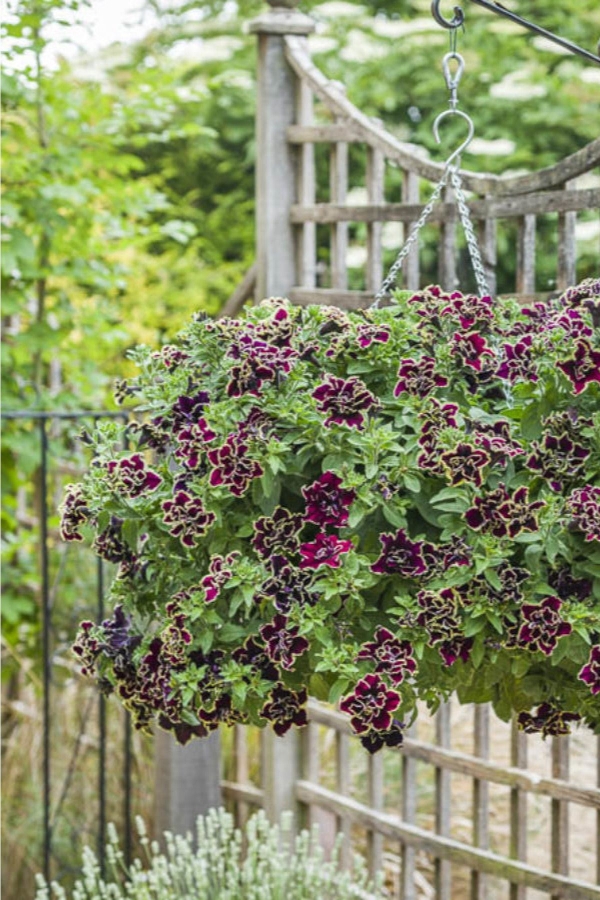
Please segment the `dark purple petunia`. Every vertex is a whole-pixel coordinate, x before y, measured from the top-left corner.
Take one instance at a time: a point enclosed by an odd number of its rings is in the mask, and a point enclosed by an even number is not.
[[[461,627],[461,622],[458,610],[461,598],[456,588],[445,588],[440,591],[423,590],[418,593],[417,601],[422,610],[417,617],[417,624],[427,631],[429,645],[432,646],[442,643],[448,647],[454,640],[462,638]]]
[[[455,537],[447,544],[435,545],[427,542],[423,544],[421,552],[426,565],[426,571],[427,577],[440,577],[452,566],[469,566],[472,561],[472,549],[463,538]]]
[[[586,305],[588,301],[600,301],[600,278],[586,278],[576,286],[568,287],[559,298],[559,302],[562,306],[576,308]]]
[[[107,470],[117,490],[121,490],[130,498],[138,497],[143,493],[154,491],[162,482],[162,478],[155,472],[146,468],[146,464],[141,454],[133,454],[132,456],[123,458],[119,460],[112,460],[107,463]]]
[[[448,385],[448,379],[435,373],[436,361],[433,357],[423,356],[417,361],[411,358],[401,360],[398,372],[398,381],[394,390],[394,396],[398,398],[403,392],[416,397],[423,398],[427,396],[438,387],[444,387]]]
[[[462,365],[469,366],[477,372],[481,374],[486,356],[493,357],[494,353],[487,344],[485,338],[476,332],[468,332],[462,333],[458,332],[453,335],[451,346],[451,351],[453,355]]]
[[[590,328],[580,311],[573,309],[567,309],[555,321],[556,326],[562,328],[572,339],[583,339],[593,337],[593,329]]]
[[[123,520],[113,515],[108,526],[97,534],[92,544],[92,550],[102,559],[115,564],[120,564],[120,575],[131,574],[135,569],[138,559],[137,555],[125,540],[122,533]]]
[[[349,489],[341,489],[342,479],[336,474],[330,471],[326,471],[310,485],[301,489],[306,503],[305,519],[323,527],[329,525],[340,528],[348,523],[349,509],[356,497],[356,491]]]
[[[533,714],[526,712],[520,713],[517,720],[519,729],[527,733],[541,733],[544,737],[566,735],[570,733],[570,723],[578,721],[582,718],[579,714],[563,711],[548,703],[542,703]]]
[[[592,694],[596,695],[600,693],[600,645],[596,645],[591,648],[589,660],[579,673],[578,678],[589,686]]]
[[[95,672],[97,659],[100,654],[100,643],[96,635],[96,628],[93,622],[87,620],[80,622],[78,634],[75,641],[72,646],[72,651],[77,657],[81,673],[85,676],[93,676]]]
[[[493,319],[493,299],[487,295],[480,297],[474,294],[462,295],[457,293],[450,296],[448,304],[441,310],[441,316],[449,316],[453,318],[458,318],[461,329],[467,331],[473,328],[477,322],[480,326],[489,324]]]
[[[324,382],[313,391],[312,396],[316,401],[319,412],[326,413],[327,417],[324,424],[327,428],[334,423],[362,429],[364,424],[365,414],[368,410],[379,405],[377,400],[368,390],[361,380],[353,376],[347,379],[340,378],[327,374]]]
[[[231,695],[227,693],[223,693],[216,701],[210,710],[201,708],[198,712],[198,716],[210,732],[215,730],[222,724],[229,726],[237,724],[243,724],[247,722],[247,716],[239,711],[233,708]]]
[[[416,671],[416,662],[412,654],[413,650],[412,645],[407,641],[402,641],[396,637],[386,628],[379,626],[375,633],[373,641],[364,643],[356,657],[357,660],[368,660],[375,663],[375,672],[387,675],[394,684],[400,684],[407,673],[412,674]]]
[[[457,416],[459,412],[459,405],[452,403],[443,403],[436,398],[430,397],[427,402],[427,404],[418,415],[419,419],[423,420],[428,433],[437,433],[445,428],[454,428],[459,427]]]
[[[201,417],[204,409],[210,401],[210,397],[208,392],[202,390],[192,395],[182,395],[178,397],[171,410],[172,427],[172,431],[176,432],[186,426],[194,425]]]
[[[585,486],[587,487],[574,490],[568,499],[566,506],[567,512],[571,514],[572,518],[570,525],[573,529],[583,532],[587,542],[600,541],[600,487]]]
[[[188,361],[190,357],[188,353],[175,345],[164,345],[160,351],[153,352],[153,358],[161,361],[167,370],[174,370],[179,366]]]
[[[513,539],[523,531],[535,532],[539,528],[536,516],[537,511],[546,505],[544,501],[537,501],[530,503],[528,499],[528,487],[519,487],[511,496],[507,491],[505,485],[501,484],[497,488],[481,497],[474,497],[474,506],[467,510],[465,514],[465,519],[470,528],[492,534],[496,537],[509,537]]]
[[[387,343],[391,334],[389,326],[369,324],[365,324],[358,325],[357,332],[357,341],[360,347],[364,349],[369,347],[373,342],[382,343]]]
[[[168,527],[169,533],[180,540],[185,547],[193,547],[206,533],[215,520],[215,514],[205,509],[203,502],[199,497],[193,497],[184,490],[178,490],[173,498],[162,503],[162,508],[164,513],[163,521]]]
[[[232,659],[239,664],[249,666],[253,673],[259,674],[263,678],[270,681],[277,681],[280,676],[278,670],[267,653],[265,643],[261,642],[254,636],[249,636],[242,645],[236,648],[231,655]]]
[[[380,539],[383,549],[380,557],[371,567],[371,571],[378,574],[400,575],[406,578],[416,578],[424,574],[427,568],[423,555],[423,542],[412,542],[403,529],[399,529],[395,535],[387,534],[381,534]]]
[[[592,582],[588,579],[579,579],[574,577],[568,565],[561,568],[550,572],[548,576],[548,583],[555,591],[561,600],[567,600],[573,598],[583,602],[591,595],[592,587]]]
[[[468,638],[461,635],[457,635],[448,640],[441,642],[438,646],[438,650],[446,667],[452,666],[459,659],[464,662],[468,662],[474,642],[473,638]]]
[[[230,380],[227,387],[228,397],[239,397],[246,394],[259,397],[264,383],[275,382],[290,372],[298,356],[297,352],[289,347],[279,347],[245,333],[235,340],[227,354],[237,360],[230,372]]]
[[[524,453],[523,447],[512,438],[510,431],[510,423],[504,419],[493,423],[487,423],[477,422],[473,436],[474,443],[489,453],[492,458],[493,463],[500,465],[506,465],[507,459],[512,459]]]
[[[254,524],[254,536],[252,540],[252,546],[261,558],[268,559],[274,555],[280,555],[297,552],[300,542],[299,533],[303,525],[303,518],[301,514],[293,513],[282,507],[278,507],[274,512],[272,517],[259,517]]]
[[[209,565],[209,573],[201,579],[201,585],[205,595],[204,599],[207,604],[215,601],[219,595],[222,588],[233,575],[231,567],[240,556],[239,551],[234,551],[225,557],[218,554],[211,557]]]
[[[63,541],[82,541],[84,537],[80,534],[79,529],[89,518],[90,513],[80,484],[67,484],[64,500],[59,508],[59,512],[61,517],[60,526],[60,534]]]
[[[259,477],[263,474],[263,470],[257,461],[248,458],[248,446],[237,434],[230,434],[225,443],[217,449],[209,450],[207,454],[209,461],[213,467],[209,480],[211,486],[224,486],[235,496],[240,497],[245,493],[253,479]]]
[[[378,674],[368,674],[357,683],[352,693],[340,700],[340,709],[349,715],[352,727],[355,733],[362,735],[372,730],[379,732],[388,731],[392,726],[393,720],[392,713],[399,707],[401,700],[400,696],[394,691],[390,690]]]
[[[483,471],[490,462],[490,456],[484,451],[462,441],[454,448],[445,452],[440,455],[440,464],[449,476],[451,484],[455,486],[465,483],[471,483],[478,487],[483,485]]]
[[[556,491],[562,491],[564,480],[569,480],[581,474],[585,468],[585,463],[591,451],[580,444],[575,443],[567,433],[557,436],[550,434],[545,434],[541,444],[537,442],[532,442],[533,452],[526,461],[526,467],[533,471],[537,472],[549,482],[551,488]]]
[[[277,735],[281,736],[287,732],[292,726],[301,727],[309,724],[306,711],[307,693],[303,688],[299,693],[288,689],[282,684],[277,684],[271,692],[269,700],[262,709],[260,715],[273,724],[273,729]]]
[[[177,446],[175,450],[175,456],[183,466],[189,469],[196,469],[200,465],[203,455],[206,451],[206,446],[216,438],[216,434],[208,425],[202,416],[198,421],[179,430],[177,434]]]
[[[257,440],[265,442],[272,438],[275,427],[275,420],[268,414],[258,407],[253,407],[245,418],[238,424],[237,433],[240,440],[245,441],[249,439]]]
[[[272,602],[276,610],[287,615],[293,608],[308,605],[314,605],[319,596],[309,590],[314,576],[308,571],[298,569],[290,565],[284,557],[275,556],[270,559],[270,566],[274,574],[263,583],[254,598],[259,603],[265,600]]]
[[[282,305],[277,305],[272,316],[269,318],[253,324],[253,334],[259,339],[277,347],[289,347],[292,338],[294,334],[294,320],[288,309]],[[281,304],[281,300],[275,298],[274,303]]]
[[[309,542],[305,543],[300,546],[300,553],[303,558],[299,565],[301,569],[311,568],[316,569],[323,565],[327,565],[333,568],[339,568],[340,564],[340,555],[348,552],[353,549],[353,545],[351,541],[338,539],[335,535],[329,535],[318,533],[313,542]]]
[[[533,336],[526,335],[514,344],[504,343],[503,348],[503,356],[496,372],[497,377],[508,380],[513,384],[522,381],[528,381],[535,382],[539,380],[532,355]]]
[[[119,656],[130,658],[133,652],[141,642],[141,636],[132,631],[132,618],[125,613],[121,604],[117,604],[111,617],[103,621],[98,631],[99,639],[99,649],[108,657],[113,659]]]
[[[289,626],[287,617],[278,613],[271,622],[260,627],[260,633],[266,645],[266,651],[270,659],[276,664],[287,670],[292,669],[295,663],[295,657],[300,656],[308,650],[309,644],[307,639],[298,635],[299,630],[298,626]]]
[[[403,730],[405,726],[404,723],[394,719],[389,730],[385,731],[369,731],[360,737],[360,741],[362,745],[369,753],[373,754],[377,752],[384,746],[391,748],[402,745],[404,738]]]
[[[572,384],[576,395],[580,394],[592,382],[600,383],[600,351],[594,350],[589,342],[584,340],[579,340],[576,344],[574,358],[556,364],[559,369],[568,377]]]
[[[518,641],[521,646],[525,646],[531,650],[539,650],[549,657],[556,646],[558,639],[571,633],[573,627],[564,621],[559,614],[562,604],[560,598],[556,596],[548,596],[539,604],[526,604],[521,607],[521,614],[524,621],[521,625],[518,634]]]

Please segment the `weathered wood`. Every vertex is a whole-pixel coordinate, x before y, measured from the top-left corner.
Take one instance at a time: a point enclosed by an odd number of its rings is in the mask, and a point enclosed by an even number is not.
[[[367,290],[376,292],[381,285],[383,279],[382,268],[382,222],[374,221],[367,224],[367,251],[366,286]],[[367,198],[369,203],[373,205],[381,205],[384,201],[384,182],[385,160],[382,152],[375,148],[367,148],[367,163],[366,176]]]
[[[410,250],[404,262],[404,274],[403,285],[408,289],[418,291],[420,284],[420,263],[418,239]],[[403,174],[402,197],[403,204],[412,205],[418,205],[419,199],[419,178],[415,173],[405,170]],[[416,220],[414,219],[407,221],[404,225],[404,232],[403,237],[405,242],[410,232],[412,227]]]
[[[383,753],[378,753],[369,756],[368,763],[369,807],[378,813],[383,809],[384,794],[383,771]],[[368,855],[370,874],[373,879],[381,873],[383,864],[383,836],[377,829],[368,831]]]
[[[536,259],[535,255],[536,239],[536,219],[534,215],[527,214],[519,222],[517,245],[517,261],[516,288],[517,292],[526,293],[535,292],[535,267]]]
[[[435,768],[435,830],[438,835],[445,837],[450,835],[451,783],[451,774],[447,768],[439,766]],[[436,900],[451,900],[452,883],[451,878],[451,867],[448,859],[436,857],[434,861],[434,873],[436,892]],[[444,702],[440,707],[435,718],[435,725],[436,743],[446,750],[450,745],[450,725],[451,708],[449,702]]]
[[[430,162],[419,157],[411,146],[399,141],[355,107],[335,85],[314,64],[307,51],[306,42],[294,36],[287,36],[285,40],[288,60],[300,78],[306,79],[315,93],[334,116],[352,122],[352,126],[361,135],[365,143],[382,151],[387,159],[394,161],[402,168],[412,171],[433,182],[437,182],[442,175],[443,165]],[[600,162],[600,137],[556,165],[531,174],[518,176],[503,176],[481,175],[467,171],[462,174],[464,186],[481,194],[509,195],[523,194],[536,190],[557,186],[588,171]]]
[[[197,817],[221,805],[220,780],[220,770],[221,764],[219,734],[217,730],[207,737],[193,741],[183,747],[177,743],[172,734],[157,729],[155,735],[155,833],[160,837],[166,830],[178,834],[195,833]]]
[[[340,120],[333,124],[303,125],[292,125],[287,130],[287,140],[293,144],[316,143],[362,143],[363,139],[358,131],[349,123],[345,120]]]
[[[416,761],[407,754],[402,755],[402,820],[410,825],[414,825],[416,821],[417,807],[417,770]],[[402,847],[401,900],[417,900],[417,892],[415,878],[416,851],[413,846],[403,843]],[[417,723],[415,722],[406,730],[406,736],[416,739],[417,735]]]
[[[234,725],[234,747],[235,777],[236,783],[245,786],[249,784],[249,769],[248,758],[247,731],[245,726]],[[240,801],[236,806],[236,819],[239,827],[243,828],[247,822],[249,811],[247,803]]]
[[[565,212],[559,214],[558,223],[558,254],[557,277],[557,288],[562,291],[570,285],[576,284],[576,212]],[[565,184],[565,191],[570,194],[574,187],[573,183]]]
[[[337,222],[331,226],[331,284],[334,289],[347,290],[347,261],[348,239],[348,222]],[[331,148],[330,155],[330,196],[331,202],[337,205],[344,205],[346,201],[348,181],[348,147],[347,143],[336,142]]]
[[[553,799],[551,803],[551,859],[552,871],[566,876],[569,872],[569,804],[565,801]],[[552,744],[552,777],[567,781],[569,776],[569,740],[568,736],[553,737]],[[551,900],[558,900],[557,895],[553,894]]]
[[[467,205],[474,219],[503,218],[518,218],[524,215],[537,215],[546,213],[596,209],[600,207],[600,189],[591,188],[569,191],[542,192],[521,197],[491,198],[470,201]],[[308,221],[324,224],[330,224],[343,221],[354,222],[400,221],[408,223],[418,218],[425,206],[417,203],[345,205],[321,203],[311,206],[291,205],[290,216],[292,223],[297,224]],[[432,223],[441,223],[456,215],[455,204],[439,203],[432,211],[428,220]]]
[[[350,750],[349,735],[336,731],[335,737],[336,743],[336,788],[338,793],[344,796],[349,796],[351,787],[350,768]],[[342,834],[341,861],[343,867],[348,869],[351,864],[352,858],[351,833],[351,824],[348,818],[343,814],[338,816],[338,832]]]
[[[441,748],[406,736],[401,753],[435,766],[444,767],[452,771],[491,782],[504,785],[522,792],[533,793],[573,802],[596,809],[600,807],[600,788],[585,787],[550,778],[542,778],[526,771],[526,735],[517,731],[513,738],[519,746],[512,753],[513,764],[508,768],[455,750]],[[311,720],[332,728],[343,733],[351,734],[352,730],[348,717],[313,701],[309,701],[309,716]]]
[[[486,850],[489,844],[489,784],[484,780],[475,778],[473,782],[473,845]],[[476,705],[474,711],[474,754],[485,759],[489,757],[489,705]],[[471,877],[471,900],[486,900],[488,895],[486,878],[481,872],[473,871]]]
[[[319,784],[320,765],[319,754],[319,726],[314,723],[310,722],[301,734],[302,748],[302,763],[303,777],[312,783]],[[316,811],[314,805],[309,805],[308,810],[308,826],[312,829],[317,820],[315,814]]]
[[[481,232],[481,246],[482,258],[489,290],[492,297],[496,297],[497,283],[496,271],[497,261],[497,220],[489,216],[483,220]]]
[[[297,257],[298,270],[301,283],[307,287],[314,287],[316,283],[316,224],[312,222],[304,222],[298,230]],[[306,144],[300,148],[297,172],[297,194],[298,202],[302,205],[311,205],[315,203],[316,191],[315,160],[314,145]],[[299,79],[297,87],[297,113],[300,122],[311,122],[313,117],[313,93],[305,82]]]
[[[448,213],[441,224],[438,260],[438,282],[446,291],[453,291],[457,288],[458,282],[456,265],[457,259],[456,234],[457,212],[454,196],[454,190],[448,186],[444,191],[444,200]]]
[[[393,815],[375,811],[351,798],[341,796],[321,786],[317,786],[305,781],[299,781],[296,788],[297,799],[304,803],[313,802],[338,815],[344,814],[355,823],[368,830],[377,830],[386,837],[404,843],[438,858],[464,866],[477,869],[484,873],[505,879],[522,886],[527,886],[548,892],[559,892],[563,900],[600,900],[600,888],[590,883],[546,872],[523,862],[511,861],[492,852],[465,845],[451,838],[438,835],[414,825],[409,825]]]
[[[242,803],[257,807],[263,807],[265,802],[265,795],[264,791],[250,784],[240,784],[224,779],[221,783],[221,789],[223,796],[232,799],[242,805]]]
[[[523,860],[527,859],[527,794],[520,787],[516,786],[511,788],[510,797],[510,839],[509,854],[512,859]],[[527,748],[526,735],[518,729],[516,717],[512,719],[511,732],[511,765],[524,769],[527,764]],[[509,896],[511,900],[526,900],[526,892],[522,883],[511,879]]]
[[[300,777],[300,735],[296,729],[292,729],[282,737],[277,736],[270,728],[262,732],[262,785],[265,801],[264,807],[269,819],[275,823],[279,822],[282,814],[287,810],[295,811],[296,805],[295,786]]]
[[[295,287],[289,291],[288,296],[291,301],[301,306],[313,304],[335,305],[347,310],[366,309],[371,305],[375,296],[373,292],[357,291],[345,291],[334,289],[319,289],[305,290],[301,288]]]
[[[257,267],[254,263],[246,273],[242,281],[219,312],[216,318],[231,317],[235,317],[241,310],[245,303],[253,297],[256,289],[257,273]]]

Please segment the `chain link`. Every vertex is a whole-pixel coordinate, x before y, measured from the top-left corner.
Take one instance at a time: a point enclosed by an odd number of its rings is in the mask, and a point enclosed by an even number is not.
[[[450,168],[452,186],[455,192],[461,221],[469,252],[472,266],[476,279],[478,290],[480,296],[490,295],[486,275],[469,210],[463,190],[458,165]]]

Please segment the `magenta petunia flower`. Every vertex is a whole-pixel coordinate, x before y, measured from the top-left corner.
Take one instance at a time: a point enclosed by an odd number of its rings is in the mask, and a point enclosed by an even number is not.
[[[378,626],[373,641],[364,643],[356,657],[357,660],[367,660],[375,662],[375,672],[387,675],[394,684],[400,684],[407,673],[411,674],[416,671],[416,662],[412,654],[413,650],[411,642],[401,640],[394,636],[392,632],[382,626]]]
[[[492,350],[487,344],[485,338],[476,332],[456,332],[452,338],[451,347],[452,354],[464,365],[470,367],[479,373],[481,372],[486,356],[491,357],[495,356]]]
[[[79,533],[79,528],[88,520],[90,513],[80,484],[68,484],[66,487],[66,493],[63,501],[59,508],[59,512],[61,516],[60,525],[60,534],[63,541],[83,541],[83,536]]]
[[[564,622],[559,613],[563,602],[556,596],[548,596],[539,604],[526,604],[521,607],[521,615],[525,621],[521,624],[518,634],[518,643],[532,650],[539,650],[549,657],[556,646],[558,639],[571,633],[573,627],[568,623]]]
[[[349,508],[356,497],[356,491],[348,489],[341,489],[342,479],[336,474],[330,471],[326,471],[310,485],[302,488],[302,493],[306,501],[305,519],[321,526],[330,525],[334,527],[341,527],[347,524],[349,513]]]
[[[576,444],[568,434],[556,436],[552,434],[545,434],[542,443],[533,442],[532,446],[534,450],[525,463],[526,467],[533,471],[537,472],[549,482],[551,488],[556,491],[561,491],[565,480],[569,480],[582,473],[585,468],[585,462],[591,451],[580,444]]]
[[[329,535],[318,533],[313,542],[304,543],[300,547],[300,553],[303,558],[300,564],[300,569],[311,568],[316,569],[323,565],[327,565],[333,568],[338,568],[341,564],[339,559],[340,555],[348,552],[353,549],[353,543],[349,540],[340,540],[334,535]]]
[[[380,574],[397,574],[407,578],[415,578],[426,573],[427,567],[423,555],[423,542],[412,542],[403,529],[399,529],[395,535],[387,534],[381,534],[380,539],[383,549],[380,557],[371,567],[372,572]]]
[[[518,720],[519,729],[527,733],[541,733],[544,737],[566,735],[570,733],[570,723],[581,720],[581,715],[561,710],[549,703],[542,703],[533,714],[526,712],[519,713]]]
[[[287,617],[278,613],[269,624],[268,623],[260,628],[260,634],[264,641],[269,658],[276,664],[287,670],[292,669],[294,665],[296,657],[305,653],[309,646],[308,640],[298,634],[299,626],[289,626]]]
[[[585,340],[579,340],[576,344],[574,358],[556,364],[559,369],[568,377],[572,384],[576,395],[581,393],[592,382],[600,383],[600,351],[594,350],[589,342]]]
[[[138,497],[143,493],[154,491],[162,482],[162,478],[152,470],[146,468],[146,464],[141,454],[133,454],[132,456],[123,458],[119,460],[112,460],[107,463],[107,469],[114,482],[116,489],[121,490],[128,496],[132,498]]]
[[[396,692],[388,689],[385,683],[378,674],[368,674],[356,684],[353,692],[340,701],[340,709],[350,715],[351,725],[356,734],[361,735],[373,729],[377,732],[390,730],[393,721],[392,714],[400,705],[401,699]]]
[[[600,645],[596,645],[591,648],[589,660],[579,673],[578,678],[589,686],[592,694],[596,695],[600,693]]]
[[[254,524],[254,536],[251,543],[258,555],[267,560],[275,554],[293,553],[297,551],[300,543],[299,533],[303,524],[303,518],[301,514],[292,512],[282,507],[277,507],[271,517],[259,517]]]
[[[210,443],[216,438],[216,434],[208,425],[205,418],[201,417],[196,422],[180,429],[177,435],[177,446],[175,450],[175,456],[183,466],[189,469],[196,469],[200,464],[203,454],[206,450],[206,445]]]
[[[496,488],[481,497],[475,497],[473,506],[466,511],[465,519],[470,528],[492,534],[496,537],[508,537],[513,538],[523,531],[535,532],[539,528],[536,513],[547,504],[543,501],[528,502],[528,487],[517,488],[511,496],[503,483]]]
[[[284,557],[275,555],[270,558],[269,564],[273,574],[260,587],[254,598],[257,603],[267,600],[273,603],[276,610],[286,615],[295,607],[300,607],[306,605],[314,605],[319,596],[310,590],[314,575],[309,571],[299,569],[289,564]]]
[[[193,547],[198,540],[205,535],[208,529],[215,522],[215,514],[206,510],[201,498],[194,497],[182,489],[175,493],[173,498],[162,503],[162,508],[164,513],[163,521],[168,527],[169,533],[180,540],[185,547]]]
[[[308,724],[306,705],[308,697],[305,688],[298,692],[288,689],[282,684],[277,684],[270,693],[270,700],[263,706],[260,715],[268,721],[272,723],[274,731],[280,736],[286,733],[293,725],[300,727]]]
[[[364,349],[368,348],[373,342],[382,343],[387,343],[390,337],[391,332],[389,326],[380,326],[372,324],[360,324],[357,329],[357,341],[360,347]]]
[[[234,551],[225,557],[217,554],[211,557],[209,565],[209,573],[201,579],[201,586],[205,594],[204,598],[206,603],[214,602],[220,594],[221,589],[233,575],[231,567],[240,555],[239,551]]]
[[[233,495],[240,497],[245,493],[253,479],[259,477],[263,474],[263,470],[257,461],[248,458],[248,445],[235,433],[229,435],[225,443],[217,449],[208,451],[207,456],[213,468],[209,478],[210,485],[214,487],[221,485],[228,488]]]
[[[566,505],[567,512],[572,515],[571,528],[585,533],[585,541],[600,541],[600,487],[585,486],[587,487],[574,490],[571,494]]]
[[[227,392],[230,397],[239,397],[245,394],[260,396],[264,382],[273,382],[290,372],[297,359],[298,355],[296,351],[289,347],[279,347],[244,332],[231,346],[228,355],[237,361],[230,371],[230,380],[227,387]]]
[[[528,381],[535,382],[540,380],[535,368],[532,352],[533,336],[526,335],[514,344],[504,343],[503,348],[503,356],[496,372],[497,377],[508,380],[513,384],[520,381]]]
[[[456,447],[441,454],[439,458],[440,464],[448,475],[452,485],[459,485],[467,482],[481,488],[483,482],[483,471],[491,460],[489,454],[465,442],[460,442]]]
[[[489,324],[493,319],[493,300],[489,295],[481,296],[471,294],[463,296],[457,292],[450,296],[448,304],[441,310],[441,316],[449,316],[453,318],[458,318],[461,329],[467,331],[473,328],[476,323],[483,325]]]
[[[317,407],[320,412],[328,414],[324,426],[329,427],[334,423],[362,429],[367,411],[379,405],[379,401],[368,390],[362,381],[356,377],[351,377],[346,380],[327,374],[324,382],[313,391],[312,396],[317,402]]]
[[[448,385],[448,379],[435,373],[436,361],[433,357],[423,356],[417,361],[411,358],[401,360],[398,372],[399,380],[394,390],[394,396],[397,397],[404,393],[421,398],[425,397],[438,387],[444,387]]]

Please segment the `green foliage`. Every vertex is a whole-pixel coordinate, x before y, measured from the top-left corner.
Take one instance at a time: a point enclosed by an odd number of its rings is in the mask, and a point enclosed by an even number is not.
[[[193,896],[195,900],[344,900],[357,900],[367,895],[377,900],[377,889],[369,880],[363,861],[356,856],[352,872],[342,871],[339,863],[340,843],[335,848],[330,861],[326,861],[318,839],[318,830],[303,831],[294,839],[291,829],[291,813],[283,817],[281,827],[270,825],[262,810],[250,819],[243,832],[234,828],[232,817],[223,810],[214,810],[198,819],[195,838],[166,834],[166,853],[161,853],[157,843],[150,844],[141,818],[136,821],[146,856],[144,861],[137,860],[127,872],[123,865],[123,858],[114,829],[109,826],[107,852],[110,875],[102,879],[97,858],[88,847],[83,853],[82,880],[68,893],[55,882],[50,888],[40,876],[35,900],[97,900],[109,896],[115,900],[185,900]]]

